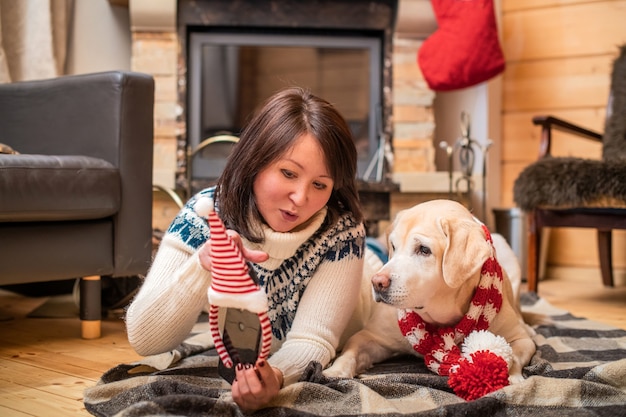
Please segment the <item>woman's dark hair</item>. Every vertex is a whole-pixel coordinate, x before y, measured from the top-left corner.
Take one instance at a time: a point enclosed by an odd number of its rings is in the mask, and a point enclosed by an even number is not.
[[[287,152],[302,135],[308,133],[315,137],[319,142],[327,163],[327,168],[334,182],[334,186],[329,200],[327,204],[330,224],[334,224],[342,213],[350,211],[358,222],[363,220],[356,184],[356,169],[357,153],[351,131],[342,115],[328,102],[301,88],[294,87],[280,91],[268,99],[255,114],[241,133],[240,140],[234,148],[217,183],[216,198],[220,215],[227,226],[237,231],[248,240],[254,242],[262,242],[263,238],[250,224],[250,217],[263,221],[253,194],[253,183],[260,172]]]

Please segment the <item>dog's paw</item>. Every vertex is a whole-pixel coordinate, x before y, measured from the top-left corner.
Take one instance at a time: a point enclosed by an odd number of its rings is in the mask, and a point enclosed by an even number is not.
[[[519,374],[515,373],[517,374],[513,374],[509,375],[509,383],[512,385],[525,381],[523,375]]]
[[[327,377],[334,378],[352,378],[355,376],[354,367],[347,365],[349,364],[341,363],[343,361],[336,360],[331,366],[322,371],[322,374]]]
[[[354,377],[350,372],[346,372],[345,370],[340,370],[330,369],[330,368],[325,370],[321,373],[326,377],[331,378],[345,378],[350,379]]]

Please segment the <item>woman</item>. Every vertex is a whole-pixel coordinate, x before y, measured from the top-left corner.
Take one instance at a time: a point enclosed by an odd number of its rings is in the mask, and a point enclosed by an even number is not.
[[[143,285],[127,312],[126,321],[130,343],[139,354],[150,355],[168,351],[179,345],[187,336],[207,302],[207,291],[211,280],[209,259],[210,231],[206,222],[192,210],[197,198],[204,195],[214,197],[218,211],[227,228],[237,232],[233,236],[242,246],[243,255],[252,263],[261,285],[267,294],[273,335],[271,355],[267,361],[260,360],[253,366],[237,366],[232,387],[233,400],[245,411],[263,407],[277,394],[281,387],[297,381],[305,367],[312,361],[327,365],[335,355],[339,342],[357,302],[364,265],[365,234],[356,186],[356,151],[350,130],[343,118],[331,104],[300,88],[290,88],[273,95],[254,116],[243,131],[216,186],[202,191],[190,200],[173,221],[164,237]]]

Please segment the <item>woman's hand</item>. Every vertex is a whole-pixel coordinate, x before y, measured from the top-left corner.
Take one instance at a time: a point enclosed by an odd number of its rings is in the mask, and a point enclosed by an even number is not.
[[[251,250],[244,247],[240,235],[236,232],[232,230],[227,230],[226,232],[233,240],[240,250],[244,258],[249,261],[255,263],[265,262],[269,257],[268,253],[258,250]],[[211,240],[209,239],[206,243],[201,246],[198,253],[200,263],[205,270],[210,270],[211,266],[210,249]]]
[[[250,364],[246,365],[238,364],[235,372],[236,376],[232,386],[232,397],[236,404],[244,411],[254,411],[266,405],[278,394],[283,382],[283,375],[279,370],[270,366],[265,359],[260,359],[254,366]]]

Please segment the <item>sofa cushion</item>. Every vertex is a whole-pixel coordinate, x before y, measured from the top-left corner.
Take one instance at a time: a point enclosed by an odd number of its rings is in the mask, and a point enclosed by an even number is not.
[[[16,154],[18,155],[0,155],[0,222],[53,221],[94,219],[107,217],[117,213],[120,207],[121,184],[119,170],[107,161],[97,158],[82,156],[64,156]]]

